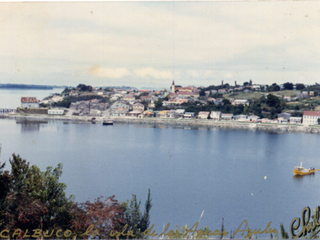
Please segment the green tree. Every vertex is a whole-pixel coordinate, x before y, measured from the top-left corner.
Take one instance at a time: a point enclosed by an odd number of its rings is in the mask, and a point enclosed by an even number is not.
[[[301,83],[297,83],[296,86],[296,90],[303,90],[305,87],[305,85]]]
[[[148,101],[147,103],[144,99],[143,101],[139,102],[144,105],[144,110],[148,109]]]
[[[128,225],[127,231],[132,230],[136,238],[142,238],[144,237],[142,233],[147,229],[148,229],[150,222],[149,217],[150,219],[150,211],[152,206],[151,201],[152,201],[150,193],[150,188],[148,191],[148,195],[145,206],[145,210],[143,214],[140,210],[141,201],[138,202],[135,194],[132,195],[132,199],[129,201],[121,203],[121,205],[124,211],[124,220],[123,226]]]
[[[278,104],[280,104],[280,99],[274,95],[272,94],[268,94],[267,98],[267,102],[266,102],[269,107],[274,107]]]
[[[40,226],[44,229],[50,230],[60,228],[66,229],[70,221],[69,211],[72,205],[73,196],[67,198],[65,192],[66,184],[58,182],[62,172],[62,166],[60,163],[54,170],[52,167],[48,167],[46,171],[42,172],[36,165],[30,166],[29,162],[17,155],[13,154],[9,161],[11,165],[11,171],[10,175],[12,182],[10,190],[7,194],[6,199],[6,208],[5,210],[10,219],[10,228],[25,226],[36,229]],[[23,217],[16,218],[16,216],[21,216]]]
[[[63,100],[53,104],[53,106],[58,107],[62,107],[69,108],[71,104],[71,99],[69,97],[65,97]]]
[[[220,233],[221,231],[220,239],[224,238],[223,237],[224,227],[224,218],[222,218],[222,224],[221,229]]]
[[[205,96],[205,89],[201,89],[199,93],[200,98],[201,96]]]
[[[289,239],[289,236],[284,227],[283,223],[281,223],[280,226],[281,238],[284,239]]]
[[[224,99],[222,100],[223,104],[223,105],[227,105],[227,104],[231,105],[230,101],[228,99]]]
[[[69,88],[65,88],[62,92],[61,95],[65,95],[70,93],[71,90]]]
[[[145,229],[143,231],[147,229],[148,229],[148,228],[150,224],[150,212],[152,205],[151,200],[152,200],[151,198],[150,189],[148,189],[148,194],[147,199],[145,205],[145,210],[141,220],[141,229]]]
[[[74,197],[72,194],[68,199],[65,192],[66,184],[58,182],[60,178],[62,174],[62,165],[61,163],[55,168],[47,167],[46,171],[42,172],[37,166],[33,165],[30,169],[31,177],[27,178],[25,181],[27,188],[28,195],[33,198],[38,199],[45,204],[48,210],[47,214],[43,215],[43,227],[46,229],[58,228],[62,228],[67,227],[68,222],[70,221],[70,217],[68,213],[69,209],[73,206],[73,201]]]
[[[79,90],[83,92],[88,91],[92,92],[90,91],[92,91],[92,86],[83,84],[80,84],[76,87],[80,89]]]
[[[1,212],[4,210],[6,205],[6,201],[5,201],[8,194],[12,185],[12,179],[9,173],[9,171],[4,171],[5,163],[1,164],[1,161],[0,164],[0,216],[5,213]],[[6,223],[3,221],[5,220],[0,218],[0,227],[2,223],[3,224],[7,224],[7,221]]]
[[[288,83],[284,83],[283,86],[284,88],[288,90],[292,90],[293,88],[293,83],[286,82]]]
[[[162,99],[160,98],[159,97],[155,103],[155,107],[156,109],[160,109],[162,107],[163,103]]]
[[[280,91],[280,86],[275,83],[272,84],[272,85],[267,88],[268,92],[276,91]]]

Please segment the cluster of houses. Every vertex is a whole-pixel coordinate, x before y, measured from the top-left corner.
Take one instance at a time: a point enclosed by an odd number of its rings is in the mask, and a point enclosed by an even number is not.
[[[224,94],[236,91],[249,91],[262,90],[266,85],[250,85],[245,87],[237,86],[228,89],[224,88],[215,90],[205,91],[205,96],[200,99],[200,91],[205,87],[196,87],[191,85],[184,87],[175,85],[174,80],[169,91],[163,90],[148,90],[144,89],[138,90],[133,88],[127,89],[113,89],[105,90],[93,88],[92,94],[109,98],[110,103],[104,103],[98,99],[94,99],[87,101],[78,101],[70,104],[70,108],[74,115],[85,116],[103,116],[103,111],[108,110],[108,114],[112,117],[127,117],[144,118],[148,117],[169,118],[191,118],[231,121],[255,122],[270,123],[317,124],[320,117],[319,112],[311,111],[305,111],[302,117],[291,116],[290,113],[279,113],[277,119],[272,120],[265,118],[260,119],[258,116],[252,115],[248,116],[243,114],[237,115],[215,111],[200,111],[197,115],[193,112],[187,112],[179,106],[183,104],[193,102],[199,105],[206,104],[211,101],[216,105],[223,105],[223,98],[208,97],[213,94]],[[61,101],[67,96],[77,96],[82,95],[78,88],[70,91],[67,95],[55,95],[41,102],[48,105]],[[40,101],[34,97],[21,97],[21,108],[39,108]],[[231,105],[240,105],[249,106],[250,103],[248,99],[230,99]],[[155,111],[155,105],[160,98],[162,101],[162,106],[174,108],[170,110]],[[64,114],[64,110],[60,109],[49,109],[47,114],[58,115]],[[315,93],[305,91],[298,94],[296,98],[311,96]],[[284,96],[289,101],[295,98]]]
[[[208,119],[218,121],[231,121],[250,122],[273,123],[283,123],[302,124],[302,117],[293,117],[288,113],[282,113],[278,114],[278,118],[273,120],[265,118],[261,118],[255,115],[242,115],[244,114],[236,115],[228,113],[223,113],[220,111],[200,111],[197,116],[191,112],[187,112],[183,109],[179,109],[175,110],[171,110],[161,111],[155,112],[155,116],[162,118],[178,118],[182,117],[185,118],[189,118]]]
[[[131,105],[130,103],[126,103],[118,102],[114,104],[113,104],[110,109],[111,113],[111,116],[118,117],[122,117],[126,116],[133,117],[137,117],[143,113],[144,111],[145,106],[142,104],[138,102]]]
[[[73,115],[77,115],[84,116],[82,115],[95,116],[99,116],[103,115],[100,113],[105,110],[109,107],[109,104],[107,103],[101,103],[100,100],[96,99],[91,99],[93,100],[85,101],[78,101],[74,103],[71,103],[70,108],[70,109],[75,111],[73,111]]]

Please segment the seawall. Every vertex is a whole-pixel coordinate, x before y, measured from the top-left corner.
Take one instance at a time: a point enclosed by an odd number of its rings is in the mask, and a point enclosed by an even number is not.
[[[131,119],[119,118],[114,120],[114,122],[130,124],[137,124],[160,125],[176,126],[197,127],[217,128],[228,129],[254,130],[268,131],[277,132],[295,132],[316,133],[320,133],[320,127],[315,127],[299,125],[289,124],[277,124],[259,123],[241,122],[229,121],[231,122],[224,121],[202,120],[192,120],[162,119]]]
[[[159,125],[168,126],[202,127],[211,128],[233,129],[252,130],[256,130],[278,132],[293,132],[316,133],[320,133],[320,127],[314,126],[307,126],[291,124],[280,124],[258,123],[243,122],[227,121],[221,121],[190,119],[172,119],[164,118],[166,119],[158,118],[129,118],[126,117],[122,118],[111,118],[114,123],[133,124]],[[84,116],[69,116],[63,115],[59,116],[36,114],[14,114],[1,114],[0,118],[5,118],[22,120],[39,121],[61,120],[64,121],[76,122],[91,123],[92,117]],[[95,117],[97,123],[102,123],[105,118],[103,117]]]

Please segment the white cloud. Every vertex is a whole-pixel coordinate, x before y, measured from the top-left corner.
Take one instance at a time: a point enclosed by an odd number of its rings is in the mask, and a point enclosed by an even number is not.
[[[143,68],[134,70],[134,72],[137,77],[145,78],[166,79],[173,79],[173,75],[172,71],[166,70],[158,70],[151,67],[147,67],[149,68]]]
[[[200,75],[198,70],[187,70],[187,76],[189,77],[198,78]]]
[[[233,78],[233,74],[232,73],[228,73],[224,75],[224,78],[231,79]]]
[[[207,70],[206,72],[205,70],[204,76],[208,78],[209,77],[213,77],[213,71],[211,70]]]
[[[105,68],[95,65],[93,66],[91,66],[86,72],[96,77],[103,78],[112,78],[114,79],[126,77],[131,75],[127,68],[114,68],[116,69],[109,68]]]
[[[261,2],[234,2],[76,2],[24,3],[0,3],[0,64],[4,75],[16,79],[27,75],[32,80],[52,79],[52,73],[69,78],[65,73],[74,71],[83,73],[84,69],[91,76],[118,80],[125,77],[151,79],[177,79],[182,76],[181,85],[198,81],[197,85],[205,85],[209,80],[218,83],[223,79],[234,79],[240,82],[253,78],[258,79],[268,78],[274,81],[292,81],[286,77],[298,78],[297,71],[303,71],[305,81],[313,81],[319,74],[320,35],[319,31],[320,13],[320,2],[301,1]],[[76,76],[72,81],[77,81]]]

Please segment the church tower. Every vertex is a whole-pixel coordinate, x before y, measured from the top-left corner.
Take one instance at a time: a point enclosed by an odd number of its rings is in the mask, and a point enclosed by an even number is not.
[[[175,85],[174,80],[173,80],[171,88],[171,93],[175,93]]]

